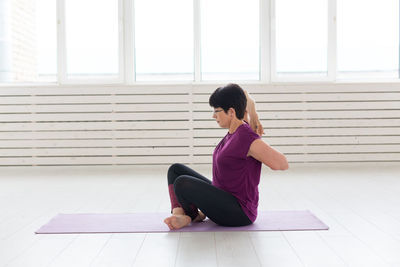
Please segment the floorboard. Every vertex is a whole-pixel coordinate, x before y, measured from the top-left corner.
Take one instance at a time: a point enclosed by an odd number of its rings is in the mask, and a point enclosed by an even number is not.
[[[310,210],[330,227],[329,231],[244,232],[117,234],[37,235],[33,232],[59,213],[101,213],[164,212],[170,209],[166,178],[167,166],[129,167],[68,167],[4,168],[0,176],[0,266],[32,266],[36,267],[91,266],[97,267],[144,266],[267,266],[290,267],[344,266],[365,267],[393,267],[400,265],[400,166],[388,164],[384,166],[330,165],[317,165],[298,165],[284,172],[263,169],[259,187],[260,195],[259,210]],[[211,167],[202,165],[193,168],[211,178]]]

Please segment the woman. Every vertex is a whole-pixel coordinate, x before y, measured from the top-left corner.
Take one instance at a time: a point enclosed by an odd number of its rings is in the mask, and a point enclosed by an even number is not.
[[[213,117],[220,127],[230,129],[226,135],[215,148],[213,155],[213,177],[212,181],[184,165],[180,164],[173,164],[168,171],[168,183],[172,215],[164,220],[170,229],[179,229],[188,225],[192,222],[198,222],[203,220],[207,217],[217,224],[224,226],[243,226],[251,224],[256,220],[258,203],[258,186],[260,179],[261,167],[262,163],[274,170],[285,170],[289,167],[285,156],[265,143],[259,136],[264,133],[256,112],[254,100],[237,84],[229,84],[224,87],[217,88],[209,99],[209,103],[214,109]]]

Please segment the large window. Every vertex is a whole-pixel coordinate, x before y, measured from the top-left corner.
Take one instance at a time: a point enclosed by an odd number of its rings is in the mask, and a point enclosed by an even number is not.
[[[299,76],[327,76],[328,28],[328,13],[327,0],[305,0],[301,1],[295,0],[276,0],[275,7],[275,67],[276,75],[281,77],[290,76],[288,77]]]
[[[338,65],[339,77],[344,78],[377,78],[381,77],[392,78],[398,77],[399,63],[399,0],[374,1],[370,0],[337,0],[337,20],[338,46]]]
[[[65,3],[65,15],[66,65],[67,79],[114,79],[118,77],[119,71],[119,38],[118,1],[114,0],[67,0]]]
[[[57,69],[57,53],[56,49],[57,45],[56,28],[56,2],[52,0],[20,1],[0,0],[0,83],[50,82],[56,81]]]
[[[182,80],[194,80],[193,31],[193,6],[192,1],[184,0],[135,0],[135,58],[136,80],[141,81],[173,80],[177,81]]]
[[[221,0],[217,1],[213,0],[201,0],[201,67],[203,80],[259,80],[259,0]]]
[[[37,69],[37,80],[44,82],[52,82],[56,81],[57,71],[57,59],[56,26],[56,2],[53,0],[36,0],[35,12],[36,14],[36,37]]]
[[[73,83],[134,83],[234,81],[289,82],[323,81],[328,82],[356,80],[361,81],[399,81],[400,45],[399,0],[171,0],[0,0],[0,84],[57,82],[62,84]]]

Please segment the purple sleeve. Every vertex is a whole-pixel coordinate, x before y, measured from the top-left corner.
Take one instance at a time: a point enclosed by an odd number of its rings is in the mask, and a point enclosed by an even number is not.
[[[240,141],[240,148],[239,155],[244,158],[246,158],[251,145],[255,140],[260,139],[260,136],[257,134],[248,126],[249,127],[244,128],[244,131],[242,131]]]

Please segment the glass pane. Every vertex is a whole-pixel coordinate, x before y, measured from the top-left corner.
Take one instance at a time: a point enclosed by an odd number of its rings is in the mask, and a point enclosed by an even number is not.
[[[119,71],[119,39],[118,16],[118,1],[114,0],[69,0],[65,1],[66,9],[66,34],[67,74],[69,79],[90,78],[117,78]]]
[[[327,76],[327,64],[328,18],[328,8],[326,0],[305,0],[301,1],[295,0],[276,0],[276,26],[275,30],[276,38],[276,67],[277,75],[282,76]]]
[[[338,0],[337,5],[337,25],[338,47],[338,65],[339,77],[346,78],[369,77],[385,77],[389,78],[398,77],[399,63],[399,0],[387,0],[383,1],[371,0]]]
[[[209,0],[201,0],[201,52],[202,80],[259,80],[259,0],[221,0],[217,1]]]
[[[56,2],[53,0],[20,1],[2,0],[0,3],[0,83],[5,83],[16,82],[20,83],[29,82],[52,82],[56,81],[56,39]]]
[[[56,1],[52,0],[36,0],[36,22],[37,44],[37,63],[38,81],[57,81],[57,43],[56,20]]]
[[[192,1],[184,0],[135,0],[135,58],[136,80],[141,81],[172,80],[193,80],[193,72],[194,68],[193,57],[193,6]]]

